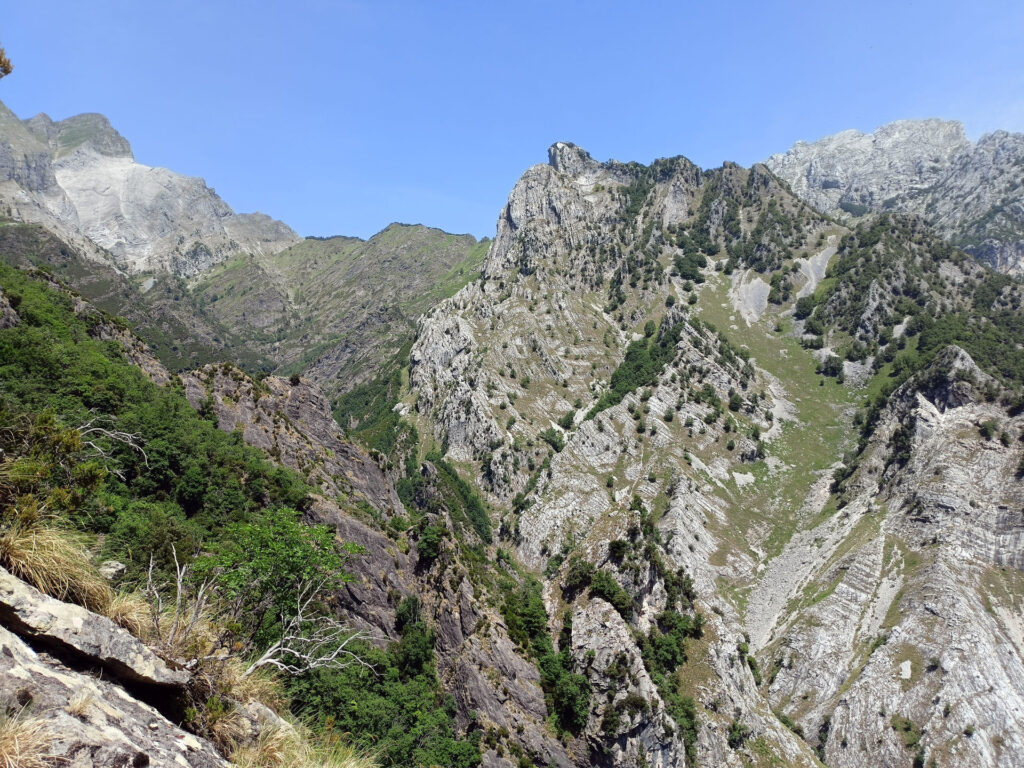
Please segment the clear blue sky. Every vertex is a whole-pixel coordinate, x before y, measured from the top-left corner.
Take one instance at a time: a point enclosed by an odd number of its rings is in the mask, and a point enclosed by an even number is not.
[[[138,161],[204,177],[237,211],[266,211],[304,234],[368,236],[394,220],[489,236],[509,190],[526,166],[546,160],[546,146],[557,140],[574,141],[599,159],[639,160],[682,154],[707,168],[728,159],[747,165],[794,143],[851,127],[867,130],[897,118],[934,116],[961,119],[973,137],[994,129],[1024,130],[1024,2],[932,1],[670,2],[496,2],[295,0],[279,2],[53,0],[3,3],[0,39],[16,67],[0,84],[0,99],[23,118],[44,110],[56,119],[87,111],[103,112],[132,144]]]

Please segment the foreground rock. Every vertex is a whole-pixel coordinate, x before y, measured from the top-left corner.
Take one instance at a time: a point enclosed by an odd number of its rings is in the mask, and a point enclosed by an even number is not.
[[[190,768],[220,768],[228,765],[212,744],[178,727],[183,714],[182,696],[189,676],[184,672],[172,670],[145,645],[105,617],[49,597],[0,568],[0,703],[10,712],[43,724],[42,752],[53,764],[89,768],[117,768],[149,766],[178,766]]]
[[[143,643],[109,619],[79,606],[57,600],[45,595],[0,567],[0,623],[27,639],[37,648],[45,648],[72,661],[102,668],[108,675],[121,682],[144,687],[164,689],[163,696],[171,695],[187,683],[189,675],[183,671],[173,670]]]

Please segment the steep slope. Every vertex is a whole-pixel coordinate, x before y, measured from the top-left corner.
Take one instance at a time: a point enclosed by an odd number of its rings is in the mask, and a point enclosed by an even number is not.
[[[785,153],[771,156],[765,164],[790,184],[794,191],[821,211],[859,214],[888,210],[919,214],[927,219],[946,239],[1002,272],[1021,273],[1024,256],[1024,196],[1019,179],[1024,163],[1024,136],[1003,131],[987,134],[975,143],[968,140],[960,122],[933,120],[899,121],[881,127],[871,134],[848,130],[812,143],[799,142]]]
[[[388,391],[419,314],[476,277],[488,245],[468,235],[453,235],[418,225],[392,225],[367,241],[346,237],[300,239],[290,228],[261,214],[236,214],[202,180],[135,163],[128,143],[101,114],[80,115],[56,123],[44,114],[22,121],[0,103],[0,208],[12,223],[41,226],[62,242],[31,249],[3,249],[11,263],[30,263],[53,270],[103,309],[127,317],[159,356],[174,371],[231,360],[252,371],[304,372],[324,386],[343,418],[354,428],[367,419],[380,391]],[[339,396],[359,388],[357,393],[340,403]]]
[[[282,372],[302,371],[334,397],[391,372],[396,354],[411,342],[416,318],[432,305],[477,277],[488,243],[467,235],[454,235],[419,225],[393,224],[366,241],[355,238],[309,238],[272,256],[241,255],[209,270],[192,283],[191,292],[204,311],[245,338],[247,347],[260,349]]]
[[[998,585],[1004,605],[1015,605],[1021,542],[1016,506],[1017,422],[1007,423],[1003,448],[965,435],[968,423],[1000,424],[1024,378],[1019,354],[1021,289],[935,239],[919,220],[882,216],[852,231],[810,210],[763,166],[702,171],[681,158],[644,165],[595,162],[572,144],[556,144],[547,165],[529,169],[511,193],[481,277],[422,319],[412,352],[407,416],[482,484],[503,512],[499,533],[525,563],[545,574],[544,594],[553,633],[563,632],[576,670],[589,677],[593,691],[584,738],[593,764],[812,764],[817,757],[842,765],[906,764],[949,753],[982,765],[1012,765],[1013,744],[989,742],[989,734],[1022,728],[1014,698],[1024,659],[1005,639],[1021,635],[1020,620],[1001,607],[996,620],[983,613]],[[970,392],[938,429],[906,422],[920,390],[936,412],[936,373],[972,378],[973,356],[985,369]],[[936,676],[920,671],[938,648],[966,648],[966,638],[986,653],[948,656],[965,674],[935,700]],[[928,527],[942,508],[932,496],[915,507],[905,499],[933,478],[931,460],[945,461],[953,485],[941,494],[956,524]],[[943,718],[948,695],[953,709],[977,694],[966,681],[982,679],[1009,704],[964,708],[970,727]],[[947,605],[972,606],[954,622],[928,621],[928,609],[951,616]],[[638,661],[626,684],[617,681],[619,652]],[[895,452],[900,474],[877,457]],[[984,545],[965,549],[965,537]]]
[[[0,400],[0,565],[20,562],[9,537],[15,526],[54,522],[98,536],[104,555],[120,558],[126,582],[146,584],[150,553],[162,570],[170,556],[190,561],[232,531],[244,530],[280,504],[301,509],[306,524],[328,526],[341,541],[364,547],[345,564],[352,577],[325,600],[331,612],[364,634],[353,642],[365,664],[286,679],[296,714],[311,720],[336,743],[338,732],[392,764],[475,766],[482,754],[533,756],[541,763],[568,767],[575,762],[548,723],[551,683],[517,651],[501,611],[504,596],[523,578],[507,560],[488,561],[483,548],[491,533],[478,498],[445,461],[429,457],[415,466],[416,481],[394,488],[389,462],[346,441],[332,417],[325,394],[312,382],[267,377],[257,382],[232,365],[209,366],[181,377],[170,374],[120,321],[106,315],[44,273],[0,266],[0,379],[4,396]],[[175,656],[175,665],[198,671],[187,682],[197,713],[162,698],[165,714],[144,720],[147,698],[137,703],[100,663],[106,685],[89,676],[95,661],[74,657],[88,670],[68,663],[67,656],[34,658],[49,640],[26,642],[22,625],[8,614],[12,593],[0,572],[0,642],[6,647],[4,693],[46,705],[46,739],[59,742],[47,753],[60,758],[73,752],[83,765],[114,766],[145,752],[156,764],[172,746],[189,765],[223,765],[213,747],[181,730],[215,736],[222,754],[253,742],[269,717],[257,706],[245,733],[236,733],[247,712],[235,698],[241,681],[223,680],[205,664],[223,661],[222,652],[189,664]],[[126,633],[114,630],[108,620],[66,606],[53,609],[79,629],[79,641],[123,647]],[[101,433],[86,444],[61,430],[82,423],[125,429],[136,450]],[[66,452],[80,463],[55,470],[38,458]],[[38,622],[51,632],[75,633],[44,615]],[[58,437],[60,449],[33,450],[33,442]],[[236,630],[202,626],[203,635],[227,637]],[[152,623],[145,611],[132,625],[141,633]],[[134,645],[127,649],[138,664],[150,662]],[[79,732],[67,729],[71,717],[83,718]],[[58,510],[41,520],[38,508]],[[34,233],[27,228],[11,230],[26,238]],[[193,638],[178,652],[192,653]]]
[[[129,276],[104,261],[91,258],[89,242],[75,246],[61,239],[43,226],[0,219],[0,261],[16,267],[37,267],[51,273],[74,288],[99,308],[127,319],[166,366],[172,370],[183,370],[210,362],[231,359],[250,369],[271,367],[272,363],[247,345],[245,337],[226,327],[199,306],[192,298],[184,282],[171,276],[140,278]]]
[[[274,253],[300,240],[289,227],[262,214],[237,214],[201,179],[182,176],[166,169],[149,167],[135,162],[128,142],[99,114],[86,114],[55,122],[43,114],[21,122],[4,105],[0,107],[0,201],[14,218],[45,225],[61,235],[87,239],[108,256],[109,263],[128,272],[167,272],[177,276],[191,276],[239,252]]]

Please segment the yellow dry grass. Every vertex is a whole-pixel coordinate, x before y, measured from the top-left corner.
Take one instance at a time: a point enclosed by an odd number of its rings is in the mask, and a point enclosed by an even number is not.
[[[113,597],[110,586],[90,561],[79,537],[69,531],[42,524],[27,525],[16,523],[0,533],[0,564],[14,575],[54,598],[75,603],[100,613],[105,613]]]
[[[105,613],[107,617],[139,639],[145,640],[152,628],[152,610],[144,596],[137,592],[119,592],[113,595]]]
[[[235,751],[231,758],[233,765],[239,768],[378,768],[379,764],[371,757],[350,746],[336,743],[328,744],[314,742],[300,726],[292,727],[270,728],[262,733],[256,745]]]
[[[68,713],[77,718],[86,719],[95,699],[95,693],[91,690],[83,690],[76,693],[70,700],[65,709]]]
[[[220,663],[217,681],[221,690],[238,701],[245,702],[255,701],[277,712],[283,711],[287,706],[288,700],[281,680],[270,671],[263,669],[258,669],[248,676],[243,676],[248,664],[237,658],[229,658]]]
[[[26,716],[24,709],[12,715],[0,716],[0,768],[50,768],[54,756],[51,751],[54,735],[48,725],[39,717]]]

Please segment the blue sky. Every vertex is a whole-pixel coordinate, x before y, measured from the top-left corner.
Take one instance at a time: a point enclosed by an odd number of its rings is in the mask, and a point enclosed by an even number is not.
[[[23,118],[44,110],[56,119],[87,111],[103,112],[131,142],[138,161],[204,177],[237,211],[260,210],[287,222],[302,234],[369,236],[396,219],[489,237],[508,192],[526,166],[546,160],[546,146],[558,140],[574,141],[599,159],[639,160],[682,154],[708,168],[730,159],[746,166],[801,139],[814,139],[845,128],[869,129],[898,118],[935,116],[963,120],[971,137],[999,128],[1024,132],[1024,2],[769,2],[601,2],[432,2],[296,0],[281,2],[52,0],[45,3],[5,3],[0,19],[0,40],[16,67],[0,84],[0,99]]]

